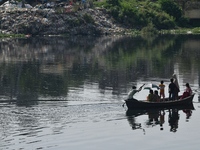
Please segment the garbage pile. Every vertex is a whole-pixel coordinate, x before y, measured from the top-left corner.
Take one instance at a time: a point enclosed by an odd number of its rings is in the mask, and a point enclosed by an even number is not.
[[[91,35],[114,34],[120,34],[125,32],[125,29],[120,27],[120,25],[116,24],[114,19],[107,13],[105,9],[99,8],[85,8],[78,4],[61,3],[57,4],[50,4],[46,3],[34,6],[34,7],[26,3],[22,8],[22,2],[9,1],[11,2],[6,2],[0,6],[0,33],[7,34],[14,34],[37,35],[60,35],[64,34],[81,35]]]

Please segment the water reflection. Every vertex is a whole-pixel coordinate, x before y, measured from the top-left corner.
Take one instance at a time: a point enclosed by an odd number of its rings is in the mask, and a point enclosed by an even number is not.
[[[107,88],[112,88],[112,94],[120,96],[123,93],[130,87],[129,83],[137,83],[138,80],[144,80],[148,81],[159,77],[163,79],[167,78],[167,83],[169,77],[175,72],[180,72],[183,82],[187,82],[188,78],[190,78],[190,83],[198,89],[197,85],[193,85],[199,78],[199,49],[200,37],[197,35],[164,35],[166,36],[161,35],[150,38],[142,37],[123,37],[119,36],[113,37],[103,37],[99,38],[89,37],[72,37],[68,38],[58,37],[54,37],[50,38],[46,37],[42,37],[23,39],[2,39],[0,43],[0,77],[1,81],[0,90],[0,95],[8,96],[10,100],[16,99],[39,100],[46,97],[50,97],[57,100],[64,99],[67,101],[70,87],[84,87],[84,82],[97,83],[102,94],[104,94]]]
[[[192,115],[192,110],[190,109],[184,109],[183,111],[186,115],[186,122],[189,122],[189,120]]]
[[[127,111],[126,114],[128,122],[132,128],[132,130],[141,129],[142,130],[144,135],[145,135],[145,130],[142,126],[142,124],[137,122],[136,119],[138,116],[143,115],[147,112],[144,110],[143,111],[141,110],[139,111]]]
[[[171,132],[177,132],[179,123],[178,124],[180,116],[179,111],[183,111],[186,115],[186,122],[188,122],[192,114],[192,110],[194,110],[194,106],[192,105],[184,109],[182,108],[177,108],[161,110],[157,109],[139,110],[127,110],[126,114],[128,122],[133,130],[140,129],[144,130],[145,132],[146,128],[151,128],[157,126],[159,126],[161,131],[164,130],[164,125],[167,124],[168,124],[170,133]],[[143,119],[144,122],[137,122],[137,121],[139,117],[143,117],[147,118],[145,120]],[[167,119],[165,118],[168,117]],[[169,121],[166,121],[167,120]]]
[[[25,148],[34,149],[47,149],[53,146],[63,146],[68,148],[69,144],[75,145],[72,149],[77,149],[77,144],[84,143],[81,147],[87,147],[86,145],[106,144],[115,145],[116,141],[112,142],[108,137],[115,139],[116,135],[120,133],[123,122],[127,128],[127,120],[124,121],[124,110],[120,107],[131,86],[154,82],[157,84],[163,79],[167,85],[172,74],[177,73],[181,88],[183,88],[186,82],[189,82],[193,90],[199,95],[200,75],[200,66],[199,51],[200,35],[159,35],[154,37],[124,37],[120,36],[110,37],[36,37],[25,39],[0,39],[0,103],[1,108],[0,119],[0,129],[3,141],[0,147],[6,146],[7,149],[21,149]],[[150,129],[165,132],[169,132],[170,128],[168,120],[169,110],[159,110],[154,113],[144,110],[133,113],[127,112],[127,119],[134,131],[140,130],[145,134]],[[181,113],[184,113],[184,120],[189,121],[193,111],[189,109],[185,110],[178,110],[179,118],[178,127],[183,125],[180,123]],[[178,132],[178,130],[172,118],[171,122]],[[125,134],[119,136],[120,137],[126,138],[129,133]],[[119,127],[119,130],[113,130],[113,127]],[[105,140],[98,142],[102,139],[108,139],[108,142]],[[145,118],[141,120],[140,117]],[[108,134],[107,137],[103,135]]]
[[[165,123],[165,111],[164,110],[160,110],[159,113],[160,126],[160,130],[161,130],[165,129],[163,128],[163,124]]]
[[[138,129],[142,128],[141,127],[141,123],[137,123],[136,121],[136,117],[142,115],[146,113],[145,111],[132,111],[128,110],[126,113],[127,119],[133,130]]]
[[[159,115],[159,110],[149,110],[147,111],[148,117],[148,121],[146,123],[147,126],[152,126],[160,124],[159,123],[159,119],[158,121]]]
[[[178,128],[179,115],[178,111],[180,110],[174,109],[170,110],[169,111],[169,115],[168,120],[170,127],[170,131],[172,132],[176,132]]]

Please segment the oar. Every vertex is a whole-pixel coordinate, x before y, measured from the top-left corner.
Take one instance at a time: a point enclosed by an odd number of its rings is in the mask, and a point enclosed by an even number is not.
[[[144,84],[139,88],[140,90],[141,92],[142,87],[146,84]]]
[[[143,84],[138,90],[137,92],[139,92],[143,89],[141,88],[146,84]],[[122,105],[123,108],[124,106],[126,102],[125,101]]]

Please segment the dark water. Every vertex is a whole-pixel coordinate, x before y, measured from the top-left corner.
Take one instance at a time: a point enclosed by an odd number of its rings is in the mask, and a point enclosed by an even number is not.
[[[26,39],[2,39],[0,43],[0,138],[0,149],[35,149],[102,150],[113,149],[118,150],[125,149],[130,150],[134,149],[153,150],[163,149],[198,150],[199,148],[200,106],[199,102],[200,68],[200,35],[164,35],[166,36],[146,37],[86,37],[38,37]],[[139,86],[143,84],[159,84],[162,79],[167,87],[173,73],[176,73],[179,81],[181,92],[183,92],[185,83],[189,82],[195,94],[194,101],[194,110],[187,110],[156,112],[149,112],[129,113],[126,107],[122,107],[123,101],[126,97],[132,85]],[[148,93],[146,89],[136,95],[136,98],[145,99]]]

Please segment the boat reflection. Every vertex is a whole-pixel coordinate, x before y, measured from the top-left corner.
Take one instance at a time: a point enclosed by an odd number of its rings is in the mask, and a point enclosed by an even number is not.
[[[168,120],[170,127],[170,131],[172,132],[176,132],[178,128],[179,114],[179,110],[175,109],[171,109],[173,110],[169,110],[169,113]]]
[[[137,123],[136,121],[136,117],[142,115],[146,114],[145,113],[145,111],[143,112],[144,111],[139,112],[141,111],[127,111],[126,113],[127,119],[133,130],[138,129],[142,128],[141,127],[141,123]]]
[[[190,109],[184,109],[183,111],[186,115],[186,122],[188,122],[192,114],[192,110]]]
[[[160,130],[163,130],[163,125],[165,121],[165,111],[163,110],[164,111],[160,111],[159,118],[160,116]]]
[[[193,104],[185,108],[181,108],[163,109],[162,110],[156,109],[136,110],[128,110],[126,111],[126,115],[128,122],[133,130],[140,129],[142,129],[144,132],[145,134],[145,128],[150,128],[156,126],[160,126],[159,128],[161,131],[164,130],[164,124],[168,124],[170,133],[171,132],[177,132],[179,119],[180,119],[180,113],[181,111],[186,114],[186,121],[188,122],[192,114],[192,110],[194,110],[194,108]],[[141,116],[146,118],[144,122],[140,121],[138,121]],[[143,118],[142,120],[144,120]]]

